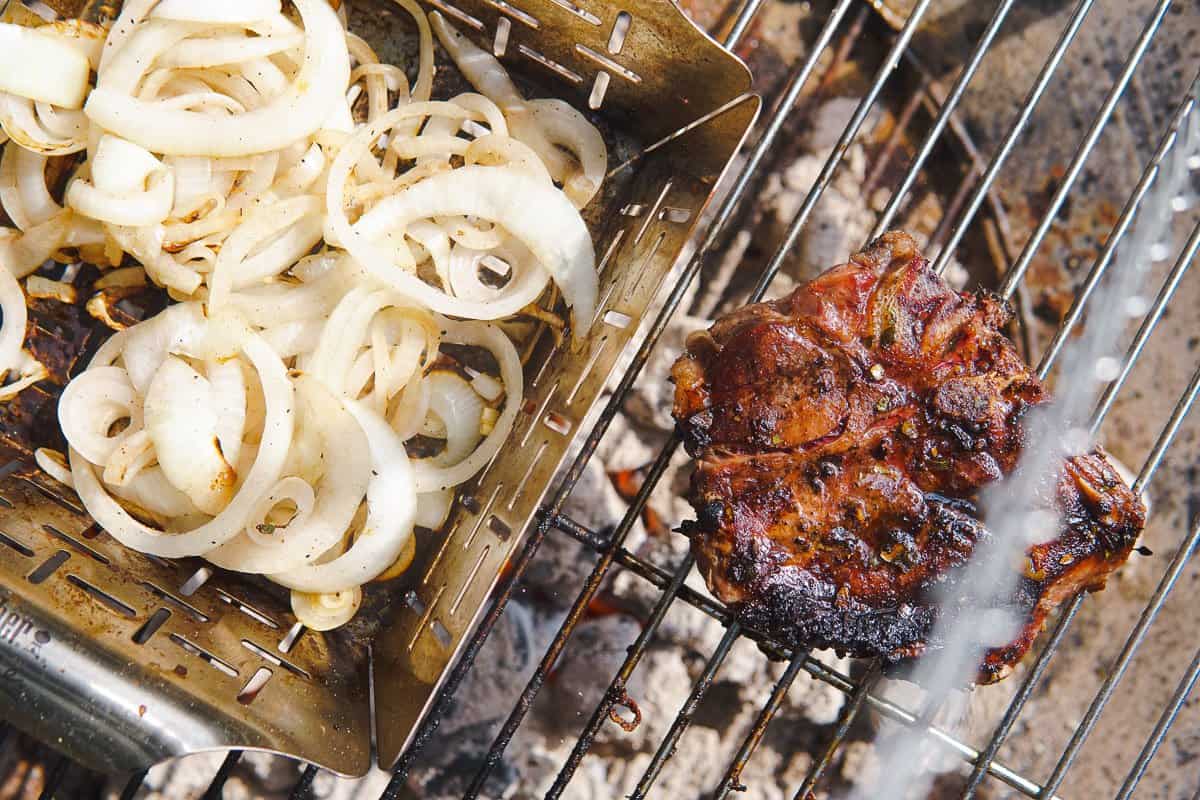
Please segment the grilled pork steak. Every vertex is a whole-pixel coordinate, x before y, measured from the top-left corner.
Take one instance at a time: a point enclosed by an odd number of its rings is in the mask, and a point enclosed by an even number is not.
[[[908,234],[893,231],[783,299],[741,308],[691,337],[671,373],[676,386],[674,413],[689,452],[698,460],[689,496],[698,518],[684,525],[711,591],[735,609],[746,624],[793,644],[897,661],[923,653],[938,614],[933,587],[953,581],[979,541],[991,534],[977,519],[973,499],[980,488],[1013,470],[1023,445],[1022,414],[1050,396],[1000,330],[1011,314],[993,295],[953,292],[931,269]],[[1052,609],[1079,590],[1100,590],[1111,572],[1126,560],[1145,522],[1144,507],[1098,450],[1067,461],[1054,498],[1065,520],[1059,537],[1030,549],[1013,599],[1027,623],[1013,643],[988,653],[977,680],[984,683],[1002,679],[1028,650]]]

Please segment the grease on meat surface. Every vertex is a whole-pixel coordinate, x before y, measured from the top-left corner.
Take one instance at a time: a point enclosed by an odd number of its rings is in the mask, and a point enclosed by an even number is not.
[[[928,645],[937,614],[936,587],[953,589],[956,573],[989,532],[977,519],[975,497],[979,489],[1012,471],[1022,450],[1024,411],[1051,398],[1002,332],[1011,312],[992,295],[954,292],[931,270],[909,234],[890,232],[850,259],[779,300],[743,307],[693,335],[671,373],[676,386],[674,413],[688,450],[698,460],[689,496],[698,518],[684,525],[710,589],[750,626],[790,643],[894,662],[920,655]],[[1127,559],[1145,522],[1145,509],[1098,449],[1067,461],[1052,498],[1063,518],[1058,538],[1029,548],[1013,603],[1026,622],[1016,640],[988,652],[977,676],[981,684],[1004,678],[1028,650],[1052,609],[1079,590],[1101,590],[1109,574]]]

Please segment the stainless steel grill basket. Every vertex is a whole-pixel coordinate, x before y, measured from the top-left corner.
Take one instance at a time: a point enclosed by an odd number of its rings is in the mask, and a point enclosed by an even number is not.
[[[291,614],[284,594],[269,586],[207,568],[200,560],[170,561],[126,551],[87,518],[72,493],[32,467],[29,439],[53,436],[54,390],[33,389],[0,418],[0,717],[95,769],[110,773],[138,771],[172,756],[224,748],[274,750],[350,776],[368,770],[373,744],[380,764],[391,765],[402,752],[538,506],[571,443],[660,286],[684,250],[719,179],[759,110],[746,67],[662,0],[428,0],[542,96],[560,96],[595,115],[615,156],[608,188],[587,212],[602,269],[600,310],[581,345],[556,344],[550,335],[540,338],[526,371],[526,400],[511,439],[487,470],[461,493],[446,532],[420,539],[417,563],[406,576],[376,590],[354,625],[325,635],[303,630]],[[415,37],[405,16],[389,0],[359,0],[351,10],[354,28],[390,59],[411,51]],[[34,312],[35,334],[56,343],[69,361],[80,357],[82,338]],[[112,3],[85,10],[78,3],[50,2],[62,14],[115,14]],[[0,15],[29,14],[20,3],[0,1]],[[443,77],[454,72],[444,54],[438,60]]]

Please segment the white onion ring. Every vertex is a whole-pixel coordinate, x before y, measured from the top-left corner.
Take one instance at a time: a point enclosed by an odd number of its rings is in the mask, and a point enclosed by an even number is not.
[[[292,436],[293,422],[293,390],[283,365],[267,345],[254,335],[245,342],[243,351],[257,371],[266,399],[267,421],[254,465],[234,496],[220,514],[201,526],[185,533],[169,534],[149,527],[137,521],[107,494],[97,478],[91,464],[72,448],[70,456],[74,481],[81,500],[89,513],[104,529],[128,547],[162,557],[184,557],[204,554],[240,533],[253,510],[253,505],[278,477]]]
[[[577,211],[561,193],[528,174],[512,168],[469,166],[432,176],[380,202],[351,227],[340,202],[346,174],[336,165],[344,159],[348,161],[356,155],[353,142],[340,153],[331,172],[328,190],[328,224],[344,248],[379,280],[439,313],[476,319],[498,319],[520,310],[501,303],[472,303],[451,297],[403,270],[375,241],[388,231],[401,230],[412,221],[442,215],[471,215],[497,223],[524,244],[551,275],[571,309],[574,337],[582,339],[594,314],[599,290],[593,246],[586,226]]]
[[[444,370],[434,370],[425,379],[429,385],[431,400],[429,413],[436,415],[444,427],[446,444],[442,452],[422,461],[435,467],[445,467],[459,463],[477,447],[481,439],[480,426],[484,404],[482,399],[467,381],[458,374]]]
[[[136,430],[142,428],[142,408],[126,370],[113,366],[90,368],[70,382],[61,395],[58,405],[58,420],[64,435],[76,451],[93,464],[103,466],[113,454],[124,432],[109,436],[109,431],[114,424],[123,419],[130,419],[129,429]]]
[[[25,231],[49,220],[62,211],[62,207],[52,198],[46,184],[45,171],[48,157],[19,146],[6,148],[0,160],[0,205],[18,229]]]
[[[209,309],[218,311],[226,305],[233,290],[246,287],[283,272],[314,247],[322,238],[321,199],[315,196],[300,196],[252,211],[224,242],[209,279]]]
[[[201,3],[194,0],[159,0],[150,13],[150,17],[179,21],[222,24],[248,24],[268,19],[281,13],[281,0],[205,0]]]
[[[330,593],[348,590],[372,579],[386,570],[396,561],[413,532],[416,498],[412,470],[402,442],[382,418],[362,404],[346,400],[346,406],[366,435],[371,454],[372,476],[367,489],[368,513],[366,523],[349,550],[328,562],[308,565],[295,570],[269,574],[270,579],[287,587],[309,593]]]
[[[413,464],[416,488],[419,493],[444,490],[466,481],[486,465],[499,450],[513,428],[518,411],[523,401],[523,377],[519,354],[509,338],[496,325],[472,324],[442,320],[446,340],[456,343],[483,347],[492,352],[499,364],[506,393],[504,408],[492,431],[471,454],[456,464],[444,467],[418,462]]]
[[[370,476],[369,444],[362,429],[336,398],[317,380],[302,376],[296,384],[303,411],[303,427],[315,427],[319,434],[326,473],[317,488],[313,512],[302,525],[294,522],[279,531],[281,540],[286,546],[264,546],[242,534],[206,554],[207,559],[218,566],[244,572],[268,573],[292,569],[314,561],[342,538],[367,490]]]
[[[8,374],[19,372],[22,361],[22,349],[27,329],[27,311],[24,294],[16,278],[5,263],[3,248],[0,248],[0,385]]]
[[[33,101],[0,91],[0,128],[15,144],[43,155],[52,156],[69,155],[83,150],[88,144],[83,137],[65,137],[57,135],[47,129],[36,113],[36,107]]]
[[[261,500],[249,523],[244,530],[245,535],[258,546],[279,551],[289,545],[284,535],[275,536],[291,527],[301,528],[306,524],[314,509],[316,498],[315,492],[309,484],[297,476],[289,476],[281,479]],[[291,501],[296,507],[296,512],[287,524],[277,525],[268,523],[268,516],[274,508],[284,501]],[[268,526],[272,529],[269,533],[262,529]]]
[[[305,50],[303,64],[295,79],[283,94],[266,105],[240,115],[219,116],[184,110],[163,109],[158,104],[138,99],[130,94],[132,87],[113,87],[103,73],[84,110],[96,125],[143,145],[153,152],[175,155],[239,156],[272,151],[313,134],[336,107],[349,81],[350,67],[342,29],[335,13],[324,0],[293,0],[305,24]],[[112,60],[114,71],[127,50],[133,50],[132,42]]]
[[[354,589],[333,594],[317,595],[295,591],[291,592],[291,603],[293,612],[301,623],[312,630],[321,631],[328,631],[343,625],[353,617],[362,603],[362,591],[359,586]]]
[[[216,403],[209,381],[180,358],[169,354],[157,371],[147,390],[144,403],[144,424],[154,446],[159,464],[169,481],[186,494],[202,512],[215,516],[226,506],[233,494],[237,473],[223,454],[217,433],[219,425]]]

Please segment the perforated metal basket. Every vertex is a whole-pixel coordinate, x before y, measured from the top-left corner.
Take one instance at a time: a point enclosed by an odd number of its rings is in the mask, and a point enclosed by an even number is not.
[[[606,193],[587,212],[602,270],[600,312],[580,345],[541,339],[527,368],[526,400],[511,439],[481,477],[463,490],[446,533],[420,538],[418,561],[405,577],[375,590],[355,624],[325,635],[302,630],[291,614],[284,594],[269,586],[207,568],[198,560],[168,561],[127,551],[94,525],[68,490],[32,468],[27,446],[0,453],[0,717],[101,771],[130,772],[181,754],[225,748],[260,749],[291,755],[343,774],[362,774],[370,765],[373,735],[379,763],[390,766],[402,751],[536,510],[571,442],[666,276],[684,249],[717,182],[759,110],[745,66],[694,26],[668,0],[455,0],[429,0],[540,95],[562,97],[595,115],[609,140],[613,170]],[[391,2],[358,0],[351,25],[391,59],[413,50],[411,23]],[[38,387],[4,421],[0,441],[52,435],[54,387]],[[78,352],[81,337],[34,313],[35,334],[58,342],[69,355]],[[82,10],[61,2],[50,4],[66,14]]]

